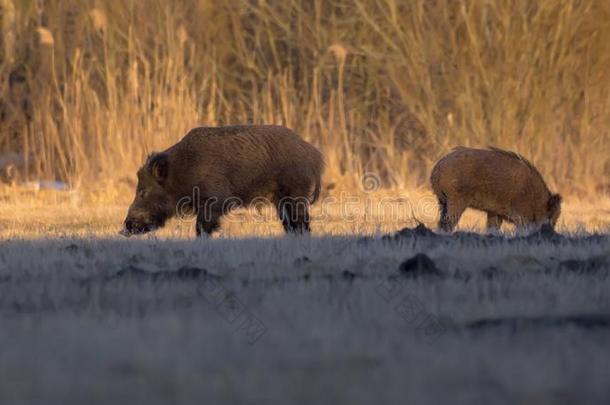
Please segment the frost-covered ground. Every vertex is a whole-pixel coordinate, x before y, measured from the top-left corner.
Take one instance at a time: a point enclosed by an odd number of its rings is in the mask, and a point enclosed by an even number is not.
[[[0,243],[0,403],[91,404],[229,403],[338,404],[401,403],[504,404],[524,403],[539,404],[610,403],[610,236],[581,236],[573,239],[547,236],[507,240],[477,236],[437,237],[420,230],[397,238],[311,237],[193,240],[139,239],[101,239],[7,240]]]

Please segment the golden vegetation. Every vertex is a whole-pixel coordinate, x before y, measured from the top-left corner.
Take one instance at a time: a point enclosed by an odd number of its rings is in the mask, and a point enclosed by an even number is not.
[[[327,182],[353,184],[365,173],[377,173],[387,186],[406,189],[426,185],[429,168],[438,157],[455,145],[494,145],[515,150],[532,159],[554,188],[565,193],[596,193],[610,188],[610,2],[603,0],[498,0],[488,1],[444,0],[284,0],[236,0],[228,2],[185,0],[47,0],[0,0],[0,109],[0,151],[20,153],[32,162],[32,175],[63,180],[77,187],[93,188],[131,178],[146,152],[168,146],[193,126],[241,123],[275,123],[289,126],[323,149],[328,163]]]
[[[19,238],[42,238],[89,237],[116,238],[121,228],[133,191],[123,187],[109,187],[102,193],[93,193],[76,190],[65,192],[46,190],[4,194],[0,191],[0,240]],[[324,195],[311,209],[313,235],[375,235],[391,233],[406,227],[414,227],[420,222],[432,229],[436,229],[438,218],[437,200],[433,194],[425,190],[381,190],[367,193],[353,189],[334,190],[332,195]],[[598,232],[607,233],[610,229],[610,199],[587,201],[569,196],[563,204],[557,230],[562,233]],[[273,207],[268,206],[259,211],[252,209],[235,211],[223,218],[219,233],[214,237],[264,237],[283,236],[284,232]],[[162,229],[147,235],[143,238],[164,238],[193,239],[195,235],[194,217],[174,218]],[[486,214],[468,209],[460,221],[458,229],[484,232],[486,228]],[[510,233],[514,231],[514,226],[505,223],[502,231]]]

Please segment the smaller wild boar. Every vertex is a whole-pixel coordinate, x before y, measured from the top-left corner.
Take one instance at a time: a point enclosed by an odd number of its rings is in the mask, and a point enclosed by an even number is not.
[[[278,215],[286,232],[304,233],[310,231],[308,207],[319,197],[324,162],[320,152],[288,128],[268,125],[245,125],[244,126],[204,127],[192,129],[181,141],[162,152],[151,154],[144,165],[138,170],[138,182],[135,198],[128,211],[121,234],[126,236],[149,232],[161,227],[179,211],[186,210],[197,215],[196,232],[198,236],[210,234],[219,228],[220,218],[233,208],[251,203],[256,199],[257,203],[266,199],[276,206]]]
[[[431,173],[431,185],[438,199],[441,211],[439,229],[450,232],[454,229],[466,207],[487,212],[487,230],[498,229],[504,220],[514,223],[518,228],[537,227],[547,224],[554,228],[560,214],[561,196],[550,192],[538,170],[528,161],[516,153],[491,147],[487,150],[458,147],[437,162]]]

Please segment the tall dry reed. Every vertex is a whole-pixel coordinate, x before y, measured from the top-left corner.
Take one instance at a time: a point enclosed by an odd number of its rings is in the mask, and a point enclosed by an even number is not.
[[[354,183],[365,171],[379,174],[388,186],[410,187],[425,184],[429,167],[440,155],[456,145],[494,145],[519,151],[535,162],[554,187],[566,192],[592,192],[610,188],[610,3],[604,0],[496,0],[490,1],[430,0],[238,0],[227,2],[184,0],[46,0],[0,0],[0,150],[19,152],[34,162],[32,175],[66,180],[77,186],[118,181],[132,174],[147,152],[170,145],[193,126],[241,123],[275,123],[291,126],[326,152],[328,181]]]

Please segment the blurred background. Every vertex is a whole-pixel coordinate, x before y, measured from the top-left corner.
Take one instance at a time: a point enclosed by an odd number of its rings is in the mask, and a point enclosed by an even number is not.
[[[5,185],[37,181],[40,187],[80,189],[109,189],[133,183],[135,172],[147,153],[170,146],[194,126],[248,123],[274,123],[288,126],[324,150],[327,162],[326,183],[355,186],[365,173],[377,173],[384,187],[406,189],[426,187],[430,167],[444,153],[458,145],[483,146],[492,145],[517,151],[536,163],[552,189],[568,194],[592,196],[610,192],[610,2],[603,0],[489,0],[485,1],[435,0],[234,0],[227,2],[200,0],[0,0],[0,178]]]

